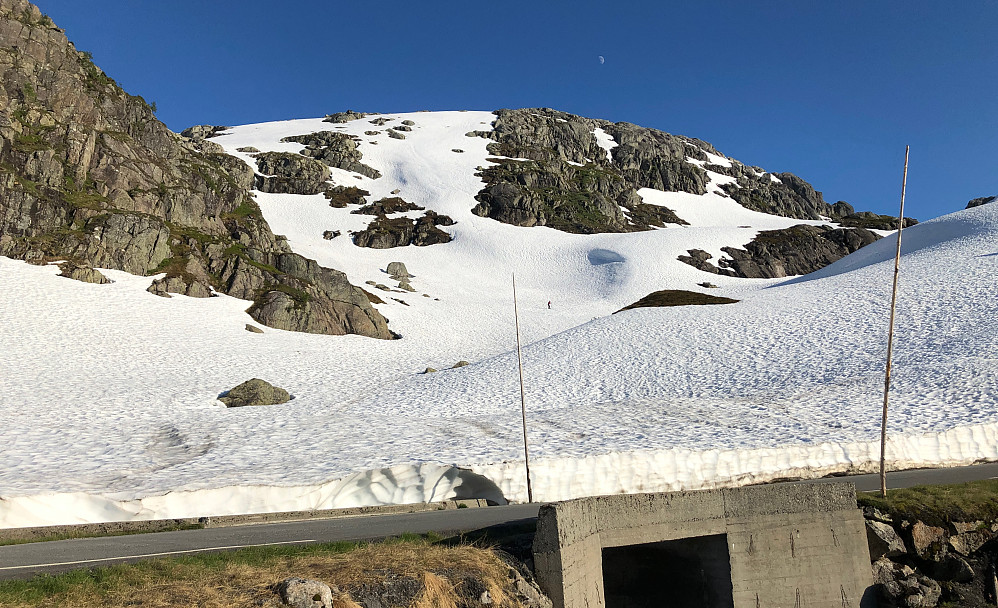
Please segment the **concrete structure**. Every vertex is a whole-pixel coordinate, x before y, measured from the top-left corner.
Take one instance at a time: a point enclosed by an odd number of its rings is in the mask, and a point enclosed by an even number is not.
[[[875,606],[870,558],[862,513],[857,507],[852,483],[832,483],[744,487],[704,491],[591,497],[542,506],[533,547],[537,580],[558,608],[665,606],[709,608],[864,608]]]

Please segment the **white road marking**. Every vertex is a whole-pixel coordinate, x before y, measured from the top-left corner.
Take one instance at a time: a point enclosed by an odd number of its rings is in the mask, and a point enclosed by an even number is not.
[[[113,557],[64,562],[1,567],[0,570],[11,570],[33,568],[40,568],[54,566],[73,565],[107,561],[144,558],[191,553],[219,550],[224,550],[290,544],[300,544],[318,542],[316,539],[304,539],[306,540],[287,541],[268,543],[213,547],[136,555],[126,556],[117,556]]]

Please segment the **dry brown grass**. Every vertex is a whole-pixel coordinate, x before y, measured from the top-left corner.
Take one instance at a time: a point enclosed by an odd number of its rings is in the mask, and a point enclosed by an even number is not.
[[[511,586],[508,567],[490,550],[465,545],[447,546],[411,541],[345,546],[341,544],[269,551],[240,552],[151,561],[24,581],[0,583],[0,607],[67,606],[85,608],[128,606],[151,608],[186,606],[213,608],[240,606],[281,606],[273,586],[291,576],[320,580],[342,591],[334,600],[336,608],[361,608],[349,592],[365,585],[376,587],[389,579],[408,578],[419,582],[421,590],[407,608],[455,608],[469,604],[467,594],[461,596],[463,581],[473,577],[487,589],[495,608],[516,608],[520,605]]]

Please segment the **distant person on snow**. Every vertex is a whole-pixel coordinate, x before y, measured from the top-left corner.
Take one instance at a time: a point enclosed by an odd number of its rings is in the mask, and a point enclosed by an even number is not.
[[[548,301],[547,306],[548,309],[551,309],[551,301]]]

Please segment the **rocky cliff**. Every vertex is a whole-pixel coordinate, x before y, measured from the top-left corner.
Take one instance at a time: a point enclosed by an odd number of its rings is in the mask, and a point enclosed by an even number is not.
[[[25,0],[0,0],[0,254],[39,263],[57,259],[70,261],[74,268],[106,267],[141,274],[167,273],[149,288],[156,294],[180,293],[205,297],[215,291],[255,301],[250,313],[261,323],[283,329],[331,334],[355,333],[380,338],[391,338],[385,319],[372,307],[362,291],[349,283],[344,275],[291,252],[283,240],[273,234],[250,195],[254,177],[252,169],[207,139],[216,131],[193,130],[186,139],[174,134],[155,118],[152,107],[141,97],[128,94],[91,62],[89,54],[78,52],[58,27]]]

